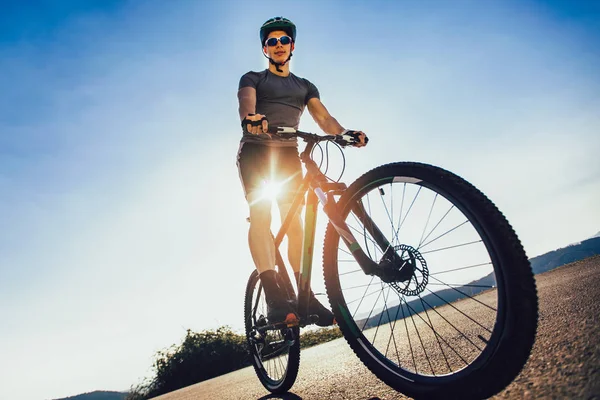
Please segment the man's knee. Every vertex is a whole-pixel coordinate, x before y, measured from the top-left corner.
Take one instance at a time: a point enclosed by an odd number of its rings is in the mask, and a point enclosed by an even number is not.
[[[250,217],[247,219],[250,223],[250,231],[257,231],[270,230],[271,222],[271,205],[264,202],[259,203],[255,203],[250,206]]]

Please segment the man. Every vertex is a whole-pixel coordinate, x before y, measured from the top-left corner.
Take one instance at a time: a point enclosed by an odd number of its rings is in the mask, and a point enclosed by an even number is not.
[[[345,130],[329,113],[320,100],[318,89],[310,82],[291,73],[289,69],[289,61],[295,48],[296,26],[287,18],[277,17],[264,22],[260,30],[260,39],[263,53],[269,60],[269,69],[259,72],[249,72],[242,76],[238,89],[239,114],[242,121],[243,133],[237,159],[238,168],[250,210],[249,247],[265,292],[268,308],[267,318],[270,324],[284,322],[290,325],[298,324],[298,317],[288,302],[286,293],[275,270],[275,249],[271,233],[271,199],[264,197],[260,191],[265,180],[282,183],[281,194],[276,198],[282,219],[286,216],[295,193],[302,179],[302,170],[298,150],[297,139],[285,139],[267,134],[268,125],[297,128],[304,108],[308,107],[310,114],[326,134],[350,134],[358,138],[357,148],[366,145],[365,133]],[[288,258],[297,279],[300,271],[303,229],[299,212],[293,219],[288,231]],[[319,316],[317,326],[328,326],[334,323],[333,314],[318,301],[312,292],[309,304],[309,314]]]

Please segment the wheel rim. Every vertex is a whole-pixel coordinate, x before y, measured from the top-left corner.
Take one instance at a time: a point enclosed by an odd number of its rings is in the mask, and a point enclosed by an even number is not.
[[[369,257],[379,263],[386,249],[381,249],[349,205],[358,201],[388,239],[396,254],[415,267],[409,281],[385,282],[377,276],[366,276],[343,244],[339,242],[334,264],[338,267],[339,286],[342,297],[338,305],[344,321],[362,347],[390,371],[407,379],[419,381],[454,379],[471,365],[484,363],[495,349],[503,316],[501,276],[493,269],[499,260],[480,222],[469,220],[470,211],[459,201],[433,185],[408,177],[392,177],[372,183],[358,191],[348,202],[344,214],[346,222]]]
[[[277,386],[283,382],[287,374],[289,359],[289,352],[292,345],[289,335],[289,330],[271,330],[260,333],[258,328],[263,325],[267,315],[267,307],[266,300],[262,286],[257,279],[253,292],[252,299],[252,308],[250,314],[250,328],[247,330],[248,342],[252,355],[254,364],[259,372],[264,378],[269,386]]]

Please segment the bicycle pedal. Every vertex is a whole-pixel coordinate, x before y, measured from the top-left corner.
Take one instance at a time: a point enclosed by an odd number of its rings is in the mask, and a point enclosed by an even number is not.
[[[293,327],[299,325],[299,321],[300,322],[298,318],[295,314],[291,313],[289,313],[286,317],[286,318],[284,322],[285,323],[287,327]]]

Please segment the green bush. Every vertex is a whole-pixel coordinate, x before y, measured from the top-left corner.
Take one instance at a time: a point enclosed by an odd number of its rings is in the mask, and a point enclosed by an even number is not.
[[[234,333],[229,327],[222,327],[214,331],[204,331],[196,333],[189,330],[180,346],[172,346],[168,349],[158,352],[153,366],[155,377],[133,389],[127,400],[153,397],[179,389],[232,371],[250,365],[249,356],[246,349],[245,336]]]
[[[335,327],[329,328],[322,328],[317,330],[304,332],[301,335],[300,344],[301,348],[306,348],[333,340],[339,338],[343,336],[339,328]]]
[[[188,330],[182,343],[178,346],[174,345],[167,349],[157,353],[153,367],[155,376],[132,388],[125,400],[142,400],[161,395],[250,365],[250,358],[247,348],[245,335],[235,333],[228,327],[221,327],[214,331],[204,331],[197,333]],[[341,337],[341,331],[336,327],[303,332],[300,339],[301,347],[306,348]]]

